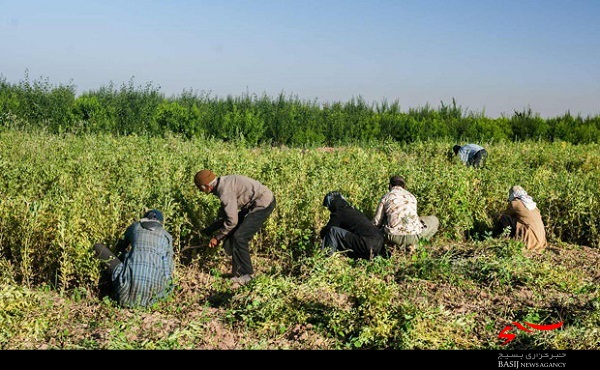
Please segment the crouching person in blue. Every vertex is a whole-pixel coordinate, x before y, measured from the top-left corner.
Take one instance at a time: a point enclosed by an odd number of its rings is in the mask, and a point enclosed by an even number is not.
[[[453,153],[460,158],[460,159],[465,165],[469,167],[480,168],[484,167],[488,156],[488,152],[482,146],[475,144],[472,143],[461,146],[456,144],[453,148]]]
[[[369,218],[360,211],[350,205],[346,199],[338,192],[332,191],[327,194],[324,199],[322,204],[331,212],[329,221],[326,225],[320,232],[320,236],[322,239],[322,248],[327,254],[331,255],[336,252],[344,252],[349,257],[356,259],[365,259],[369,260],[380,255],[387,256],[384,246],[384,239],[378,228],[374,226]]]
[[[123,236],[118,242],[116,248],[116,255],[102,243],[94,245],[95,256],[106,264],[110,279],[110,296],[124,307],[147,307],[168,296],[173,291],[173,279],[174,257],[172,235],[163,228],[164,216],[159,210],[150,210],[144,214],[143,218],[131,224],[126,230]]]

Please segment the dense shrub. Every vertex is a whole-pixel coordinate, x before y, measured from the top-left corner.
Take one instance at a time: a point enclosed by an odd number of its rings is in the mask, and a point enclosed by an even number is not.
[[[441,103],[440,107],[435,108],[428,104],[402,111],[398,102],[369,103],[359,96],[346,102],[332,102],[304,101],[293,95],[261,96],[245,93],[237,97],[229,95],[223,98],[185,90],[179,95],[167,98],[154,85],[135,86],[133,79],[117,88],[112,83],[76,96],[73,85],[53,85],[46,79],[30,81],[28,75],[19,84],[10,84],[0,77],[0,127],[42,129],[52,133],[71,132],[91,132],[121,135],[140,135],[163,136],[170,132],[187,138],[210,137],[228,141],[244,142],[246,146],[264,145],[300,147],[332,146],[390,140],[407,143],[430,139],[449,140],[460,142],[488,142],[537,140],[579,143],[597,143],[600,139],[600,117],[574,117],[568,112],[559,117],[544,119],[530,109],[515,111],[512,117],[488,118],[481,112],[466,111],[453,100],[451,104]]]

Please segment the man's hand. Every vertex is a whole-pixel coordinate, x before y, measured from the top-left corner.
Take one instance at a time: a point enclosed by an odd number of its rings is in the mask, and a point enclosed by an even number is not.
[[[217,246],[219,243],[219,241],[214,237],[212,238],[211,238],[208,244],[209,249],[210,248],[213,248]]]

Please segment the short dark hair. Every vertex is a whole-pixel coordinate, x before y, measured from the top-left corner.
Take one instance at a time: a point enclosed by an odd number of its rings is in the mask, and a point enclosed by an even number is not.
[[[402,176],[396,175],[395,175],[390,178],[390,179],[389,185],[392,187],[396,186],[400,186],[403,188],[407,187],[406,186],[405,180]]]
[[[453,150],[453,151],[455,155],[458,154],[458,153],[461,148],[461,146],[459,145],[454,145]]]

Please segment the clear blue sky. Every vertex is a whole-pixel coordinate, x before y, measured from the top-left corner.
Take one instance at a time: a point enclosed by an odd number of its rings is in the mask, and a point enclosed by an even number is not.
[[[497,117],[530,108],[543,117],[557,117],[568,111],[584,116],[600,114],[600,0],[363,0],[202,1],[80,0],[0,0],[0,76],[13,84],[24,80],[27,72],[30,80],[46,79],[53,85],[66,84],[75,85],[78,94],[112,84],[116,87],[133,82],[136,87],[150,83],[167,97],[187,91],[210,93],[212,97],[238,96],[248,93],[275,97],[281,93],[305,100],[324,102],[345,101],[360,96],[368,102],[398,101],[403,111],[428,104],[434,108],[456,101],[464,110]]]

